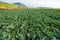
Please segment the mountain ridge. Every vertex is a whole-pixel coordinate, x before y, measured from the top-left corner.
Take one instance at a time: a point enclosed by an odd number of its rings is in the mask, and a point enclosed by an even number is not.
[[[12,3],[18,6],[26,6],[24,4],[19,2],[14,2],[16,3]]]

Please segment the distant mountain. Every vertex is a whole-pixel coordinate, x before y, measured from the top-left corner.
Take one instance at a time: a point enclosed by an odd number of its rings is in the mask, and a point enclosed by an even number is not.
[[[18,2],[14,3],[12,3],[18,6],[24,6],[24,7],[26,6],[22,3]]]

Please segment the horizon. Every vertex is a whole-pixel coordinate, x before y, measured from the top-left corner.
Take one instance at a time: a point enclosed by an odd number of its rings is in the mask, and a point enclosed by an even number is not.
[[[1,2],[14,3],[19,2],[24,4],[29,7],[35,7],[33,8],[38,7],[45,7],[56,8],[60,8],[60,0],[28,0],[30,1],[26,0],[0,0],[0,2]]]

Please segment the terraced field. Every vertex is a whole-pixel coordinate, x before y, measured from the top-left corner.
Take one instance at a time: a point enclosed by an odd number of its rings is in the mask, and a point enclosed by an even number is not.
[[[23,9],[19,10],[0,10],[0,40],[60,40],[60,10],[58,9]]]

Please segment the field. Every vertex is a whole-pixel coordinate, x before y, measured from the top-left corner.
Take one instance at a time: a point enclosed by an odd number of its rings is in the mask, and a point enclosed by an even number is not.
[[[0,10],[0,40],[60,40],[60,10],[58,9],[23,9],[19,10]]]

